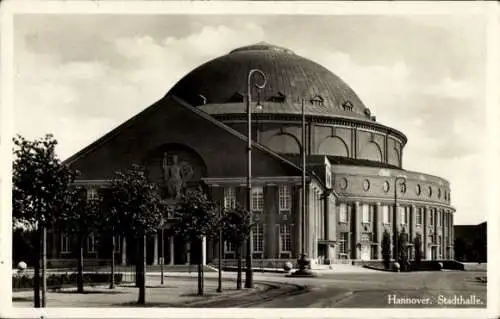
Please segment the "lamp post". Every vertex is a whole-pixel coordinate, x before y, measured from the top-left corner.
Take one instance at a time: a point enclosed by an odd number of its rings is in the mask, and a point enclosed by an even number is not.
[[[302,218],[301,229],[302,245],[301,243],[302,249],[302,258],[305,258],[305,242],[306,244],[305,235],[306,237],[305,229],[306,209],[307,205],[306,200],[307,200],[306,185],[306,137],[305,128],[306,130],[305,117],[305,104],[302,98],[301,105],[301,112],[302,118],[301,116],[302,132],[301,136],[302,142],[302,149],[301,147],[302,155],[302,207],[301,212]]]
[[[397,260],[399,254],[398,247],[398,233],[397,216],[399,213],[398,208],[397,195],[397,191],[398,181],[402,181],[405,185],[407,178],[405,175],[398,175],[395,177],[394,184],[394,213],[393,217],[394,223],[393,229],[394,233],[393,235],[394,239],[394,250],[393,248],[394,255],[394,259]]]
[[[223,238],[222,226],[223,227],[221,220],[222,222],[222,203],[220,203],[219,208],[219,231],[218,250],[219,254],[218,263],[218,271],[219,269],[218,276],[218,285],[217,292],[222,292],[222,264],[223,244],[222,242]]]
[[[161,232],[161,243],[160,241],[161,247],[160,265],[161,271],[161,285],[165,284],[164,283],[164,225],[162,225]]]
[[[260,74],[263,83],[255,83],[254,86],[258,89],[263,89],[267,82],[265,74],[260,69],[252,69],[248,72],[247,83],[247,96],[246,100],[247,122],[247,137],[248,141],[247,154],[247,199],[247,207],[250,217],[250,225],[252,222],[252,218],[251,197],[252,193],[251,186],[252,173],[251,158],[252,147],[251,132],[251,117],[252,113],[251,108],[251,91],[252,87],[251,83],[252,77],[255,73]],[[252,288],[253,286],[252,256],[253,252],[252,241],[253,237],[251,228],[247,238],[246,253],[246,271],[245,288]]]

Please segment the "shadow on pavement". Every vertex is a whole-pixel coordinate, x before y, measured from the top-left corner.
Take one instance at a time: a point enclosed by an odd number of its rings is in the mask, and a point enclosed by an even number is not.
[[[62,294],[78,294],[82,295],[87,294],[103,294],[110,295],[119,294],[123,294],[127,292],[112,290],[102,290],[90,291],[78,292],[75,290],[71,290],[69,291],[59,291],[55,293]]]

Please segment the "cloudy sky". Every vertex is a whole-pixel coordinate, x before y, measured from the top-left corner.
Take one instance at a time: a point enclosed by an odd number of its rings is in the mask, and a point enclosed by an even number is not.
[[[320,63],[344,79],[356,92],[382,123],[403,131],[409,139],[403,158],[405,168],[440,176],[450,180],[452,187],[452,203],[457,209],[456,224],[477,223],[486,219],[485,189],[486,173],[480,164],[486,159],[485,74],[485,27],[483,18],[476,16],[322,16],[264,15],[260,16],[216,15],[207,16],[195,15],[19,15],[14,18],[15,65],[14,100],[15,132],[32,139],[52,132],[60,143],[58,151],[61,158],[65,159],[162,97],[184,75],[203,62],[226,53],[236,47],[264,41],[290,48],[298,54]]]

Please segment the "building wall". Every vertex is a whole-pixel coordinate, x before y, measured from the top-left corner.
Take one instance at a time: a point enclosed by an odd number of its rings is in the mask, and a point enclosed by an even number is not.
[[[311,155],[328,155],[370,160],[389,164],[402,168],[401,160],[404,143],[399,136],[386,129],[381,129],[377,126],[367,124],[357,126],[347,121],[337,124],[321,123],[308,119],[306,126],[306,152]],[[302,142],[302,127],[300,121],[265,121],[260,123],[256,118],[254,122],[252,137],[260,143],[279,153],[290,154],[300,154]],[[247,130],[246,124],[238,121],[225,121],[228,125],[245,134]]]

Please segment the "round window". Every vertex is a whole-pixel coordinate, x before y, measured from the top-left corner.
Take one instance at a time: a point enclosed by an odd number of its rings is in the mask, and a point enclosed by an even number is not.
[[[368,191],[370,187],[370,183],[368,179],[365,179],[363,183],[363,187],[364,191]]]
[[[341,179],[340,182],[340,188],[343,190],[347,189],[348,183],[347,179],[345,177]]]
[[[388,192],[390,189],[390,185],[389,181],[385,181],[383,187],[384,192]]]
[[[401,193],[404,193],[402,194],[406,193],[406,183],[402,183],[400,187]]]
[[[420,195],[421,193],[421,188],[420,184],[417,184],[416,189],[415,190],[417,195]]]

